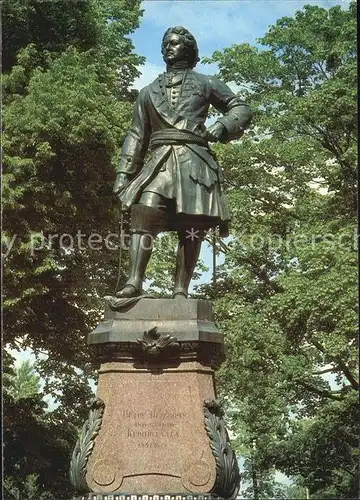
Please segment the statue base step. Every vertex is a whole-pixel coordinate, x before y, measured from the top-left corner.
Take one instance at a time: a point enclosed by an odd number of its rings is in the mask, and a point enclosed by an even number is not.
[[[186,494],[188,495],[180,494],[171,495],[162,493],[154,494],[145,494],[141,495],[133,494],[123,494],[114,492],[116,493],[90,493],[85,495],[74,497],[73,496],[72,500],[224,500],[223,497],[215,496],[211,495],[197,494]]]

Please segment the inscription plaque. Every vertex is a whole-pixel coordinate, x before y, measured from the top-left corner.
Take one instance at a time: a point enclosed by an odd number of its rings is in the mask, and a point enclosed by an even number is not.
[[[155,409],[150,411],[138,411],[124,410],[122,415],[126,428],[126,437],[131,441],[131,446],[138,446],[141,448],[149,448],[160,449],[171,445],[168,439],[181,438],[181,423],[186,417],[186,412],[177,411],[173,412],[166,411],[159,409]]]

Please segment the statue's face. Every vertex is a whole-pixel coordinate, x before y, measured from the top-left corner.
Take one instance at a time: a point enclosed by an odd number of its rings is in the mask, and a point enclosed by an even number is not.
[[[183,41],[183,37],[179,35],[174,33],[170,33],[170,34],[166,36],[162,43],[162,50],[163,58],[165,62],[171,64],[177,61],[182,60],[186,60],[188,55],[187,52],[187,48]]]

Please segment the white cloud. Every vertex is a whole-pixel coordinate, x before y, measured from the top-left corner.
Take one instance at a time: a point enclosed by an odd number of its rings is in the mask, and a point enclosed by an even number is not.
[[[240,36],[242,40],[245,34],[250,35],[252,31],[252,24],[249,19],[242,16],[240,2],[215,1],[193,1],[189,2],[173,1],[146,1],[142,3],[145,10],[144,18],[155,25],[166,29],[168,26],[180,25],[184,26],[191,31],[199,42],[221,38],[221,39],[233,42]]]
[[[214,46],[221,49],[232,44],[245,42],[254,43],[256,37],[263,36],[267,28],[283,16],[293,16],[297,10],[302,10],[305,5],[316,5],[327,9],[339,4],[346,10],[350,0],[255,0],[251,1],[241,0],[221,0],[217,1],[209,0],[194,0],[190,1],[172,0],[146,0],[141,3],[144,10],[144,19],[156,28],[166,29],[171,26],[180,25],[184,26],[192,32],[199,44],[200,53],[203,55]]]

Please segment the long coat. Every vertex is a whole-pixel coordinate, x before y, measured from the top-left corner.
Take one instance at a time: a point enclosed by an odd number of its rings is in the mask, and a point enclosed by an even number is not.
[[[206,128],[204,124],[207,118],[210,104],[224,115],[217,120],[223,124],[226,130],[222,143],[241,137],[252,116],[250,108],[223,83],[215,77],[199,74],[191,70],[182,70],[176,73],[165,73],[141,90],[134,107],[132,125],[123,145],[121,159],[116,172],[126,173],[132,180],[119,195],[124,210],[128,210],[132,205],[138,202],[143,191],[151,191],[173,200],[176,213],[191,216],[205,216],[213,218],[214,225],[229,220],[227,205],[221,193],[222,172],[206,140],[204,144],[188,143],[161,143],[151,148],[150,156],[144,161],[152,135],[156,132],[170,129],[192,133],[201,138],[206,139]]]

